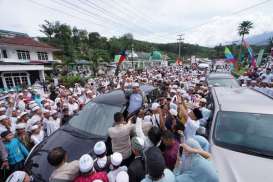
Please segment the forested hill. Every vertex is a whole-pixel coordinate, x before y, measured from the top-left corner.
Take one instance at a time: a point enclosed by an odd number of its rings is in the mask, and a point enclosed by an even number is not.
[[[40,29],[47,37],[39,37],[40,41],[42,41],[54,46],[62,50],[61,52],[57,53],[56,57],[62,60],[67,63],[72,62],[78,59],[84,59],[92,61],[97,60],[109,61],[113,60],[115,54],[119,54],[123,50],[130,50],[133,44],[135,51],[147,52],[151,52],[156,50],[168,55],[171,59],[175,59],[177,57],[178,49],[178,44],[176,43],[163,44],[153,43],[143,41],[135,40],[132,34],[128,33],[120,37],[113,37],[109,39],[100,35],[98,32],[88,32],[85,30],[79,29],[63,23],[57,22],[59,21],[53,22],[45,21],[44,24],[40,25]],[[201,47],[197,45],[185,44],[183,43],[181,46],[181,55],[184,57],[188,57],[192,55],[203,57],[210,57],[210,58],[222,56],[223,52],[222,48],[218,50],[214,48]]]

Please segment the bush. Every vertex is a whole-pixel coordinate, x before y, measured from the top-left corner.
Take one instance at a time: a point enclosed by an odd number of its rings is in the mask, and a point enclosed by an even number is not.
[[[78,75],[76,76],[62,76],[60,79],[60,83],[64,85],[64,86],[68,88],[70,87],[74,87],[74,84],[77,83],[84,83],[85,80],[79,76]]]

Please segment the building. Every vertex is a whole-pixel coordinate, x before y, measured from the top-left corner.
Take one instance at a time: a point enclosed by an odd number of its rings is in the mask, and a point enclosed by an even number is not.
[[[159,51],[154,51],[150,53],[142,52],[133,52],[133,55],[129,50],[127,53],[127,59],[122,64],[122,69],[125,69],[132,68],[132,66],[136,69],[146,69],[157,66],[166,66],[166,63],[168,66],[167,57],[165,54],[163,57]]]
[[[45,81],[45,71],[49,71],[52,70],[52,64],[55,60],[53,58],[53,52],[59,50],[44,43],[42,43],[32,38],[25,34],[21,33],[5,31],[0,30],[0,89],[5,89],[5,90],[13,88],[19,89],[23,86],[30,86],[34,84],[38,80],[42,82]]]

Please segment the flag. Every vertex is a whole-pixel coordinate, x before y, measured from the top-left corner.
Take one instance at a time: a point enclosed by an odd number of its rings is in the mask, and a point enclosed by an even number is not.
[[[228,62],[230,62],[235,63],[236,61],[235,57],[233,55],[227,46],[226,48],[225,46],[225,51],[224,52],[226,59],[224,59]]]
[[[250,61],[251,66],[256,67],[257,65],[255,57],[252,49],[248,43],[247,43],[245,39],[243,39],[243,46],[247,49]]]
[[[115,55],[114,59],[115,63],[119,65],[120,64],[124,61],[126,60],[126,55],[125,51],[121,51],[121,54],[119,55]]]
[[[260,66],[264,52],[264,49],[261,49],[259,52],[257,60],[257,66]]]
[[[179,58],[177,58],[176,61],[176,65],[182,65],[182,60]]]

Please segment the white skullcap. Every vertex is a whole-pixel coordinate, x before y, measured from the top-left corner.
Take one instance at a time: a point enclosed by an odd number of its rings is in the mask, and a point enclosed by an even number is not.
[[[118,152],[116,152],[112,154],[111,157],[111,161],[112,165],[117,166],[119,166],[121,163],[123,159],[121,154]]]
[[[17,124],[16,125],[16,129],[25,129],[26,128],[26,124],[24,123],[19,123]]]
[[[30,120],[31,125],[34,125],[38,122],[40,122],[40,117],[34,115]]]
[[[176,90],[172,89],[171,88],[170,93],[176,93]]]
[[[129,176],[127,172],[123,171],[122,171],[118,173],[116,177],[116,182],[129,182]]]
[[[205,98],[201,98],[200,101],[200,102],[207,103],[207,100]]]
[[[52,110],[50,113],[50,115],[55,115],[53,114],[59,113],[55,110]]]
[[[26,172],[22,171],[16,171],[12,173],[6,180],[6,182],[23,182],[25,178],[26,174]]]
[[[151,111],[152,109],[153,111],[157,109],[160,105],[157,103],[153,103],[151,107]]]
[[[79,166],[80,170],[82,173],[86,173],[92,170],[94,162],[92,157],[88,154],[83,154],[85,155],[82,155],[79,161]]]
[[[1,121],[8,118],[6,115],[1,115],[0,117],[0,121]]]
[[[178,85],[173,85],[173,88],[176,89],[178,88]]]
[[[178,113],[177,110],[173,109],[170,109],[169,111],[171,115],[176,116],[177,116]]]
[[[50,111],[46,109],[42,112],[45,113],[50,113]]]
[[[33,125],[31,128],[31,130],[35,130],[39,128],[39,126],[37,125]]]
[[[1,112],[6,111],[6,108],[4,107],[0,107],[0,111],[3,111]]]
[[[100,141],[96,143],[94,147],[94,152],[96,155],[100,155],[105,153],[106,151],[106,146],[104,142],[102,141]]]
[[[35,103],[35,101],[30,101],[29,104],[31,104]]]
[[[38,106],[36,106],[32,108],[33,113],[34,112],[39,109],[41,108]]]
[[[35,104],[37,103],[33,103],[29,105],[30,110],[31,109],[39,105]]]
[[[132,82],[132,87],[139,87],[139,83],[135,82],[133,84]]]
[[[22,112],[18,117],[18,119],[19,119],[25,115],[29,113],[26,112]]]

